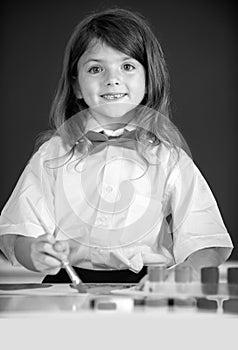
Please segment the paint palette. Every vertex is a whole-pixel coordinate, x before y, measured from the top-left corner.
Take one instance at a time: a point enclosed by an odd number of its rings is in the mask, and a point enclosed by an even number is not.
[[[234,314],[238,314],[238,268],[228,268],[227,273],[227,280],[223,282],[219,282],[219,270],[217,267],[201,268],[201,282],[192,282],[191,273],[188,268],[179,267],[175,268],[174,281],[170,282],[166,282],[167,267],[161,266],[148,268],[148,278],[143,285],[135,286],[126,289],[112,290],[110,293],[133,298],[135,306],[150,308],[153,307],[173,311],[177,310],[188,311],[199,311],[214,312]]]

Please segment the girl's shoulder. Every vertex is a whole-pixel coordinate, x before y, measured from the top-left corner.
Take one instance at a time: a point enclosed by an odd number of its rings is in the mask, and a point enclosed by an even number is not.
[[[43,143],[38,149],[35,153],[34,156],[36,156],[42,158],[48,158],[59,157],[64,155],[70,151],[69,147],[65,146],[65,145],[61,137],[57,135],[54,135],[48,140]]]
[[[158,162],[164,165],[164,166],[172,168],[177,167],[185,167],[193,164],[193,162],[191,153],[186,151],[180,147],[172,147],[171,145],[167,144],[161,142],[160,144],[152,149],[151,155],[158,160]]]
[[[53,136],[49,139],[41,144],[41,145],[38,149],[32,156],[29,160],[28,164],[28,168],[32,170],[33,169],[37,169],[42,166],[45,168],[56,168],[60,165],[61,165],[69,158],[71,153],[70,150],[69,146],[67,147],[64,143],[61,137],[57,135]]]

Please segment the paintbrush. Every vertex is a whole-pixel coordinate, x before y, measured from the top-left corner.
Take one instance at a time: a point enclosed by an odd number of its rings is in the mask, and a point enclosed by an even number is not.
[[[69,261],[65,260],[67,261],[61,261],[62,266],[66,271],[72,282],[72,287],[77,289],[79,293],[85,293],[87,292],[87,288],[86,287],[73,268],[70,264]],[[33,205],[27,197],[26,200],[29,206],[33,212],[38,221],[43,228],[45,232],[48,232],[48,228],[41,216],[39,215],[38,211]]]
[[[87,288],[77,274],[74,269],[70,264],[68,261],[62,261],[62,265],[66,271],[72,282],[71,286],[76,289],[77,289],[79,293],[87,293]]]

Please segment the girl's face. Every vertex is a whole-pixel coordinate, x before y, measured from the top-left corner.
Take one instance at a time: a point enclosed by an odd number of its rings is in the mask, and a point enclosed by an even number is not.
[[[140,104],[144,97],[146,88],[145,77],[145,70],[141,63],[135,59],[99,41],[94,41],[80,58],[78,62],[78,72],[77,85],[75,90],[77,98],[83,98],[85,102],[90,108],[95,118],[106,124],[112,122],[112,118],[114,118],[113,122],[129,122],[125,118],[129,118],[125,114]]]

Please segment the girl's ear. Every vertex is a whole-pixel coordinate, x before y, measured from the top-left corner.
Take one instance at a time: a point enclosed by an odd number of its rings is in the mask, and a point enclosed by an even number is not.
[[[74,84],[74,91],[76,98],[81,99],[83,98],[79,84],[78,80],[76,80]]]

